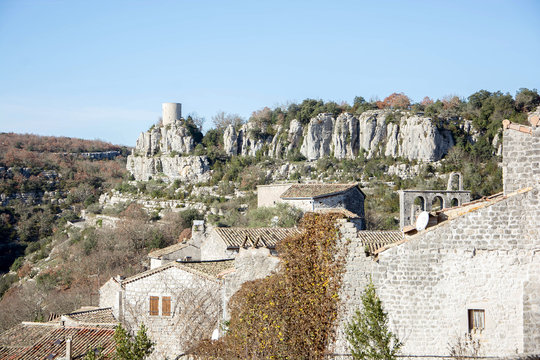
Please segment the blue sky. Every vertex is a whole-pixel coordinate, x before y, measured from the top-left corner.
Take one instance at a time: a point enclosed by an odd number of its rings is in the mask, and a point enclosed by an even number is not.
[[[184,115],[193,112],[206,118],[205,128],[211,127],[211,117],[221,110],[248,117],[255,110],[310,98],[351,102],[355,96],[383,98],[393,92],[404,92],[417,102],[427,95],[436,98],[451,94],[465,97],[480,89],[514,93],[521,87],[540,88],[540,1],[276,1],[106,1],[0,0],[0,132],[17,132],[99,139],[132,146],[140,132],[150,127],[160,116],[162,102],[182,102]]]

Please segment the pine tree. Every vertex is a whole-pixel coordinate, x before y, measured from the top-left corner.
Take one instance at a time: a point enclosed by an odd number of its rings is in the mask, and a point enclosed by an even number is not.
[[[395,360],[398,352],[402,345],[397,336],[388,329],[388,318],[387,313],[383,311],[382,303],[376,293],[375,287],[371,281],[370,281],[361,297],[363,307],[362,310],[357,309],[351,321],[347,324],[346,335],[354,359],[367,360]]]

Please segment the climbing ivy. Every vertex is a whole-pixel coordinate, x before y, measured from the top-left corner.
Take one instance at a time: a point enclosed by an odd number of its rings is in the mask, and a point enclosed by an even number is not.
[[[280,270],[270,277],[245,283],[229,302],[231,317],[226,335],[218,341],[201,343],[192,354],[207,358],[245,359],[323,359],[327,351],[327,346],[333,339],[339,299],[338,293],[342,278],[344,254],[338,244],[338,231],[335,221],[342,216],[335,214],[315,214],[309,213],[302,219],[301,226],[304,231],[299,235],[285,239],[277,247],[282,259]]]

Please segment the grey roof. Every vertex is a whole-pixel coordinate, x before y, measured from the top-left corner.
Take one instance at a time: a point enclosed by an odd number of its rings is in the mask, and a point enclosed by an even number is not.
[[[274,248],[278,242],[290,236],[299,234],[301,232],[296,228],[215,228],[214,230],[225,243],[228,248],[252,247],[261,247]]]
[[[402,241],[403,241],[404,237],[402,231],[395,231],[391,230],[387,231],[376,231],[362,230],[358,231],[357,235],[361,242],[364,247],[366,247],[369,252],[372,253],[388,245]]]
[[[351,183],[347,184],[294,184],[289,187],[280,197],[283,199],[310,199],[327,196],[336,195],[344,192],[355,187],[359,187],[357,183]]]

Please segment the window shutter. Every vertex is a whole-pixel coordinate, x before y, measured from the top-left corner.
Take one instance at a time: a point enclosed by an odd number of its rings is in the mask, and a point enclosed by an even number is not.
[[[162,297],[162,316],[170,316],[171,314],[171,297],[169,296],[164,296],[166,297]]]
[[[155,296],[150,296],[150,315],[153,316],[158,316],[159,314],[159,297]]]

